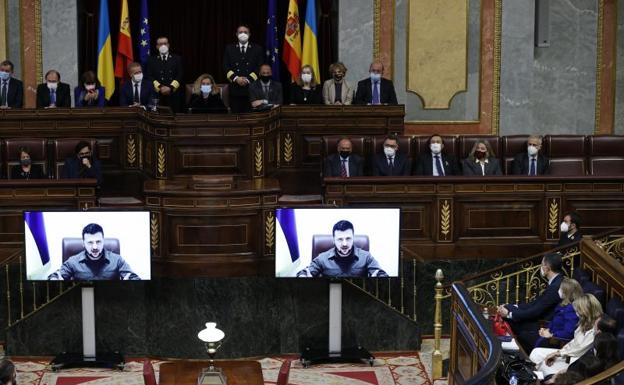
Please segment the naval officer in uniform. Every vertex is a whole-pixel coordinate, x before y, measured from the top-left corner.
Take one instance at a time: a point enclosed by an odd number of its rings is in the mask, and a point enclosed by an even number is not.
[[[148,75],[153,81],[154,90],[158,94],[161,105],[169,105],[174,112],[179,112],[182,110],[184,87],[181,87],[183,80],[183,69],[181,56],[169,53],[169,42],[167,37],[159,37],[156,42],[156,47],[158,51],[158,55],[149,57],[147,65]]]

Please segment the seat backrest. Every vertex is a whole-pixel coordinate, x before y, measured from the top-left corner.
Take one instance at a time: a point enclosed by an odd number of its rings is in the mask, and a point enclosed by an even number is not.
[[[326,136],[322,137],[322,151],[321,153],[323,157],[333,154],[337,153],[337,147],[338,141],[346,136],[342,136],[335,135],[331,136]],[[361,156],[364,158],[366,157],[366,137],[362,136],[354,136],[348,137],[352,143],[352,152]]]
[[[557,176],[571,176],[586,175],[586,160],[587,148],[585,135],[547,135],[545,139],[548,157],[550,158],[550,174]]]
[[[82,238],[62,238],[62,257],[63,263],[70,257],[80,252],[84,249],[83,242]],[[116,254],[120,254],[120,244],[118,238],[104,238],[104,249],[108,250]]]
[[[4,150],[2,152],[5,156],[6,174],[8,178],[12,177],[10,171],[13,166],[20,164],[20,160],[19,147],[26,147],[29,149],[32,163],[42,167],[44,174],[48,174],[48,152],[46,139],[36,138],[13,138],[11,139],[6,139],[3,143]]]
[[[225,106],[229,110],[230,105],[229,102],[229,84],[222,84],[224,85],[219,85],[220,89],[220,92],[222,100]]]
[[[408,136],[397,136],[399,147],[399,152],[406,155],[408,157],[413,157],[412,148],[412,138]],[[385,134],[380,136],[376,136],[372,137],[372,148],[373,154],[378,154],[383,153],[383,144],[387,136]]]
[[[500,137],[496,136],[476,136],[468,135],[460,137],[459,150],[459,160],[467,158],[472,148],[476,142],[480,141],[484,141],[489,143],[494,153],[494,157],[500,159],[501,155]]]
[[[504,174],[511,174],[512,168],[512,163],[515,156],[519,153],[527,151],[527,145],[528,135],[513,135],[501,137],[501,141],[502,151],[499,157],[501,160],[502,165]]]
[[[288,385],[290,368],[291,366],[291,361],[290,359],[286,359],[282,364],[278,373],[277,382],[276,380],[276,385]]]
[[[593,136],[589,136],[587,140],[588,144],[588,154],[590,157],[597,156],[603,156],[607,157],[614,156],[622,156],[624,153],[624,136],[616,135],[597,135]]]
[[[194,84],[190,83],[192,84],[185,84],[185,106],[187,106],[190,104],[190,100],[191,100],[193,86]]]
[[[589,175],[606,176],[624,176],[624,156],[620,157],[591,157],[588,159],[589,165]]]
[[[92,138],[89,139],[85,138],[63,138],[54,140],[54,172],[57,179],[60,179],[65,161],[65,159],[71,156],[75,156],[75,146],[81,141],[85,141],[90,143],[93,155],[97,157],[97,144],[96,139]]]
[[[312,259],[316,258],[319,254],[330,249],[334,246],[334,240],[333,235],[329,234],[314,234],[312,240]],[[354,244],[355,246],[364,250],[369,251],[369,237],[366,235],[355,235],[354,240]]]

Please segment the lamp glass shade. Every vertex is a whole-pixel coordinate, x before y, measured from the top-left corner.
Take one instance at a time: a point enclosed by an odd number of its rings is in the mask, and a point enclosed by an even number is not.
[[[217,342],[222,340],[225,336],[224,332],[216,327],[216,323],[212,322],[205,323],[206,328],[202,330],[198,333],[198,338],[202,341],[206,343],[212,343]]]

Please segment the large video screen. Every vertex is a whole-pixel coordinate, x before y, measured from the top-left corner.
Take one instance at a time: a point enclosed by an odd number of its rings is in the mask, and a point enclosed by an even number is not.
[[[108,280],[151,280],[150,229],[149,211],[88,211],[74,212],[24,211],[26,271],[28,280],[70,280],[85,281]]]
[[[379,277],[397,277],[399,268],[400,212],[399,208],[283,208],[276,210],[276,252],[275,277],[296,277],[303,278],[326,277],[332,278]]]

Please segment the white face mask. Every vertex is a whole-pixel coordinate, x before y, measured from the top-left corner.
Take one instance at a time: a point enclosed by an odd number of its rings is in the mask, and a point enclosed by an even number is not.
[[[95,90],[95,85],[93,84],[85,84],[84,86],[86,90]]]
[[[432,143],[431,142],[430,147],[431,152],[435,154],[439,154],[441,152],[442,146],[440,143]]]
[[[560,227],[560,231],[563,232],[568,232],[569,228],[568,224],[565,221],[561,223]]]
[[[531,156],[537,155],[538,151],[537,147],[530,145],[527,146],[528,155]]]
[[[47,82],[47,87],[52,90],[56,90],[58,85],[58,83],[56,82]]]
[[[201,85],[200,88],[202,93],[207,94],[211,92],[212,90],[212,86],[210,85]]]
[[[377,82],[381,80],[381,74],[373,73],[371,71],[370,75],[370,79],[374,82]]]
[[[301,76],[302,81],[305,83],[310,83],[312,79],[312,74],[308,73],[302,73]]]
[[[243,32],[244,33],[239,33],[238,36],[239,42],[244,43],[248,42],[249,36],[248,34]]]
[[[143,74],[141,73],[137,73],[133,75],[133,81],[137,83],[141,82],[143,78]]]
[[[389,157],[394,157],[396,153],[396,150],[394,148],[390,147],[384,146],[384,154]]]
[[[168,53],[168,49],[169,49],[167,45],[165,44],[162,45],[158,48],[160,53],[163,55],[167,54]]]
[[[564,297],[563,293],[561,289],[560,290],[559,288],[558,293],[560,299],[564,299]]]

